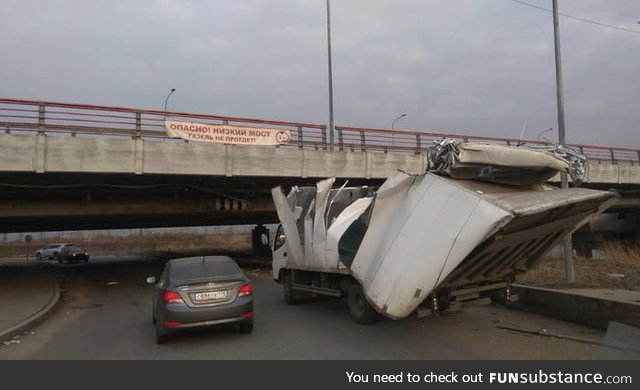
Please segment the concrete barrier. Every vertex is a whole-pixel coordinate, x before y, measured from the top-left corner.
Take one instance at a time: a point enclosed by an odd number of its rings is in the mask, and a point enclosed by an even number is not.
[[[513,285],[511,293],[519,295],[519,300],[513,307],[567,320],[606,330],[611,320],[640,328],[640,304],[606,299],[563,291],[519,285]]]

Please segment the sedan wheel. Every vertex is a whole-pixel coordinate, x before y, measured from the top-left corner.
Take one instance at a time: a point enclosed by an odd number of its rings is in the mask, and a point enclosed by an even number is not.
[[[156,343],[159,344],[165,344],[168,340],[168,336],[166,335],[161,335],[157,334],[156,337]]]
[[[168,341],[169,335],[167,334],[161,329],[163,327],[159,324],[156,324],[156,343],[159,344],[164,344]]]
[[[253,330],[253,323],[243,323],[239,325],[239,332],[245,334],[250,334]]]
[[[40,253],[36,253],[35,257],[36,261],[41,261],[42,259],[42,255]]]

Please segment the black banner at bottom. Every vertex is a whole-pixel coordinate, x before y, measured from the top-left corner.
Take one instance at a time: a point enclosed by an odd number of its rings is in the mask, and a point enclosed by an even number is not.
[[[260,388],[301,388],[305,389],[324,388],[354,389],[371,387],[395,389],[454,388],[470,389],[477,388],[557,388],[576,389],[595,386],[615,389],[637,387],[634,383],[640,366],[637,361],[474,361],[467,360],[453,361],[354,361],[348,360],[320,361],[199,361],[0,361],[0,370],[5,384],[19,384],[19,388],[31,388],[56,385],[72,388],[119,388],[140,384],[147,388],[210,388],[224,386]]]

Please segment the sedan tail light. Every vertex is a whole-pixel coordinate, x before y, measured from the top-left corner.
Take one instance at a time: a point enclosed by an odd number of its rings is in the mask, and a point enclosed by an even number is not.
[[[253,289],[251,284],[250,283],[246,283],[248,284],[245,284],[239,289],[238,296],[239,297],[250,295],[252,294]]]
[[[184,303],[183,299],[181,297],[178,293],[171,291],[165,291],[162,298],[165,303]]]

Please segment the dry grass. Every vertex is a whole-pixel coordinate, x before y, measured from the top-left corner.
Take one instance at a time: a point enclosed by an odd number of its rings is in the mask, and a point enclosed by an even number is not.
[[[605,243],[602,248],[607,259],[588,259],[579,257],[574,259],[574,265],[576,281],[575,285],[567,285],[565,279],[564,259],[554,257],[549,257],[544,259],[537,268],[517,277],[517,282],[540,286],[591,288],[606,288],[619,289],[640,290],[640,247],[625,247],[618,243]]]

